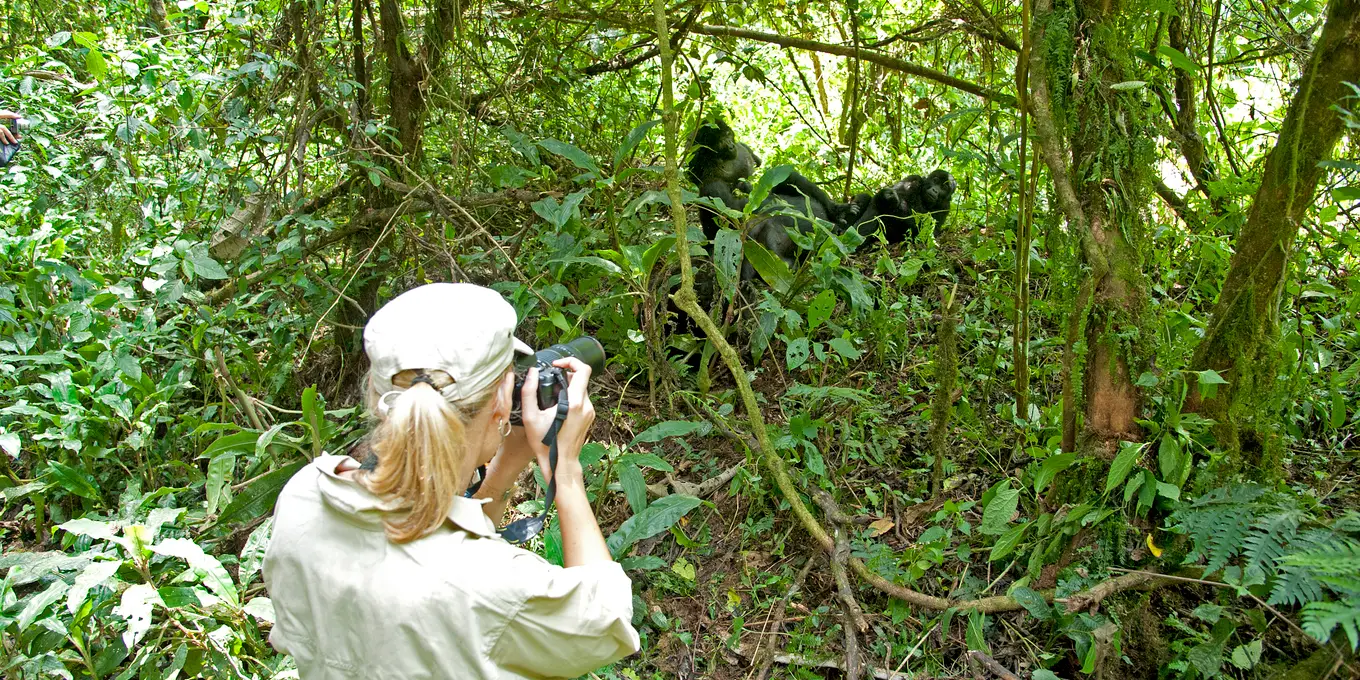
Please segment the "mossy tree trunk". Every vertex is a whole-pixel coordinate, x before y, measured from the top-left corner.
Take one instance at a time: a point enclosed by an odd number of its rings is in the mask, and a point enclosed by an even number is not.
[[[1266,160],[1261,181],[1244,226],[1237,239],[1227,275],[1206,333],[1191,362],[1194,370],[1212,369],[1228,382],[1211,395],[1193,392],[1190,408],[1217,421],[1219,444],[1231,454],[1225,459],[1230,471],[1253,469],[1264,477],[1279,475],[1279,447],[1272,434],[1278,410],[1271,406],[1278,366],[1279,306],[1296,238],[1325,170],[1318,165],[1329,157],[1345,129],[1337,108],[1356,93],[1346,82],[1360,82],[1360,0],[1332,0],[1323,31],[1299,81],[1275,145]]]
[[[1129,80],[1121,64],[1128,59],[1126,35],[1139,33],[1146,17],[1099,0],[1082,0],[1072,3],[1043,0],[1036,2],[1030,84],[1035,130],[1070,229],[1080,242],[1081,260],[1091,288],[1090,301],[1071,312],[1082,316],[1087,351],[1084,380],[1085,416],[1082,444],[1112,455],[1121,439],[1138,439],[1141,399],[1134,378],[1146,294],[1139,246],[1154,149],[1151,139],[1138,132],[1146,127],[1146,107],[1138,91],[1116,90],[1109,86]]]

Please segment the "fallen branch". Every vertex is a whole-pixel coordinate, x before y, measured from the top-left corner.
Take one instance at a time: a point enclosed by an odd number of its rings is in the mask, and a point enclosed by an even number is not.
[[[967,653],[968,659],[972,662],[981,665],[995,675],[1003,680],[1021,680],[1020,677],[1003,666],[990,656],[979,650],[972,650]]]

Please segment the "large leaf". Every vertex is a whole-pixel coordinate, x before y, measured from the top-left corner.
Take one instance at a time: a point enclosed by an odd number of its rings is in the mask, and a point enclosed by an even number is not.
[[[1010,520],[1015,514],[1018,507],[1020,491],[1016,489],[1003,488],[998,490],[984,509],[983,519],[978,531],[990,535],[999,535],[1005,533]]]
[[[743,252],[747,260],[766,283],[777,292],[781,294],[787,293],[792,283],[792,274],[784,260],[776,256],[757,241],[748,239],[743,243]]]
[[[1077,455],[1073,453],[1063,453],[1051,456],[1044,461],[1036,475],[1033,484],[1035,494],[1041,493],[1056,476],[1060,472],[1067,469],[1077,461]]]
[[[630,448],[638,444],[657,442],[669,437],[683,437],[697,432],[706,433],[711,426],[705,422],[669,420],[659,423],[645,430],[636,436],[629,444]]]
[[[224,452],[235,452],[242,453],[252,451],[260,437],[260,433],[253,431],[245,431],[221,436],[214,440],[199,457],[211,459]]]
[[[655,126],[661,123],[661,119],[651,119],[638,125],[631,130],[620,145],[615,150],[613,160],[616,173],[624,161]]]
[[[249,536],[241,552],[238,573],[238,578],[241,588],[247,588],[262,565],[263,559],[272,534],[272,518],[267,518]]]
[[[1119,486],[1125,479],[1137,461],[1141,446],[1125,442],[1121,446],[1120,451],[1112,463],[1108,474],[1104,493],[1108,493]]]
[[[604,174],[592,158],[578,147],[549,137],[539,142],[540,146],[549,151],[565,158],[578,168],[594,174],[595,178],[603,178]]]
[[[235,467],[236,453],[231,451],[218,453],[208,464],[205,485],[206,500],[207,504],[206,514],[211,515],[215,513],[222,498],[224,490],[232,479],[232,474]]]
[[[195,542],[186,538],[177,538],[163,541],[149,548],[158,554],[184,559],[191,568],[200,574],[204,585],[216,595],[234,606],[239,605],[239,593],[229,574],[216,557],[209,555]]]
[[[84,602],[90,590],[107,582],[122,565],[121,561],[114,560],[91,563],[76,577],[68,593],[67,607],[69,612],[76,613]]]
[[[289,479],[307,463],[299,462],[275,470],[260,478],[241,491],[223,511],[218,517],[215,526],[224,527],[249,522],[272,511],[275,502],[280,492]]]
[[[792,173],[794,169],[789,165],[781,165],[771,168],[762,174],[750,193],[747,208],[749,212],[762,204],[773,189],[784,182]]]
[[[608,538],[607,543],[611,554],[617,559],[630,547],[638,541],[646,539],[667,530],[690,511],[703,502],[697,497],[682,495],[670,495],[657,500],[640,513],[634,515],[627,520]]]
[[[162,602],[155,588],[148,584],[136,584],[124,591],[118,606],[114,608],[113,613],[127,620],[127,627],[123,634],[123,642],[128,649],[133,649],[149,629],[151,624],[153,605]]]
[[[642,472],[636,465],[629,463],[624,463],[618,469],[619,484],[623,489],[630,507],[635,514],[643,511],[647,503],[647,492],[645,480]]]
[[[98,500],[100,496],[92,478],[83,471],[56,461],[48,461],[48,474],[55,483],[73,494],[92,500]]]

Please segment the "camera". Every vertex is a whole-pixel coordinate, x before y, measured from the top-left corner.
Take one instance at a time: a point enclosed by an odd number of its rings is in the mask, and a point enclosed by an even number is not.
[[[7,119],[2,122],[15,137],[28,130],[30,126],[30,121],[26,119],[21,118],[17,119]],[[0,167],[7,166],[12,158],[18,151],[21,144],[17,141],[12,144],[0,144]]]
[[[589,336],[583,336],[566,343],[556,344],[538,351],[532,355],[521,355],[515,360],[514,371],[516,376],[510,422],[516,425],[522,424],[521,414],[522,410],[521,395],[528,369],[534,367],[538,368],[537,389],[537,401],[539,410],[548,408],[557,403],[560,391],[565,383],[565,375],[563,369],[553,366],[552,362],[564,358],[575,357],[590,366],[593,374],[598,374],[603,370],[606,357],[604,349],[598,340]]]

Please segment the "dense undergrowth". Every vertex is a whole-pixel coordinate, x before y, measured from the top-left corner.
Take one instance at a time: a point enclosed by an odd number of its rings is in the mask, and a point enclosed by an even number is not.
[[[265,642],[272,612],[258,572],[274,493],[312,455],[342,450],[362,432],[353,337],[367,305],[429,280],[471,280],[497,287],[520,311],[522,337],[540,346],[589,332],[612,356],[593,393],[600,417],[588,457],[590,490],[613,550],[634,578],[642,654],[596,673],[599,678],[748,677],[771,659],[778,677],[820,678],[842,673],[847,621],[830,568],[753,452],[730,374],[665,299],[678,283],[652,65],[590,80],[576,70],[538,80],[525,108],[488,121],[438,103],[425,121],[424,161],[397,177],[381,146],[395,132],[377,120],[347,128],[355,85],[347,69],[345,35],[327,33],[328,8],[302,30],[273,5],[233,2],[173,4],[164,37],[144,28],[141,11],[119,2],[42,17],[42,3],[15,15],[41,34],[8,43],[0,70],[0,103],[33,119],[21,153],[0,178],[0,570],[0,672],[14,678],[288,677],[290,664]],[[880,187],[907,172],[947,165],[961,183],[947,224],[899,247],[852,250],[854,237],[815,239],[804,265],[771,285],[750,286],[718,315],[742,349],[776,447],[808,504],[823,490],[846,512],[849,550],[884,580],[954,602],[1010,594],[1014,612],[921,608],[856,583],[868,628],[857,636],[864,664],[921,678],[969,674],[972,649],[1029,678],[1269,677],[1307,661],[1327,640],[1346,650],[1360,642],[1360,501],[1356,473],[1360,394],[1360,241],[1353,223],[1355,162],[1338,159],[1301,235],[1282,296],[1277,390],[1282,467],[1224,478],[1211,422],[1186,408],[1191,390],[1212,390],[1224,376],[1188,368],[1225,274],[1268,143],[1258,140],[1257,110],[1233,123],[1247,169],[1221,187],[1224,214],[1206,226],[1149,202],[1137,249],[1147,300],[1133,371],[1142,394],[1138,441],[1062,451],[1063,347],[1075,344],[1073,375],[1082,375],[1088,350],[1069,320],[1083,305],[1080,248],[1041,184],[1029,261],[1028,408],[1017,413],[1014,368],[1016,204],[1019,151],[1015,112],[897,74],[873,72],[855,183]],[[822,179],[835,179],[845,155],[829,150],[826,93],[798,80],[807,58],[693,46],[703,77],[682,79],[687,124],[718,106],[771,167],[791,163]],[[473,67],[542,49],[531,12],[470,16],[467,37],[441,97],[492,86],[500,76]],[[936,494],[930,433],[942,359],[956,365]],[[1141,571],[1175,575],[1069,609],[1068,597]],[[914,57],[946,65],[963,47],[914,45]],[[1004,81],[1011,68],[987,52],[968,67]],[[395,217],[366,201],[385,190],[396,207],[427,206]],[[701,270],[731,293],[734,260]],[[605,28],[589,33],[595,55],[627,36]],[[941,353],[941,319],[953,324],[955,355]],[[887,34],[902,15],[864,10]],[[822,118],[810,122],[786,102],[810,102]],[[1237,74],[1254,86],[1296,75]],[[1287,91],[1259,115],[1277,122]],[[1328,667],[1336,678],[1360,668],[1353,660]],[[310,65],[293,49],[313,35]],[[537,550],[560,556],[551,530]],[[222,228],[245,230],[224,246]]]

